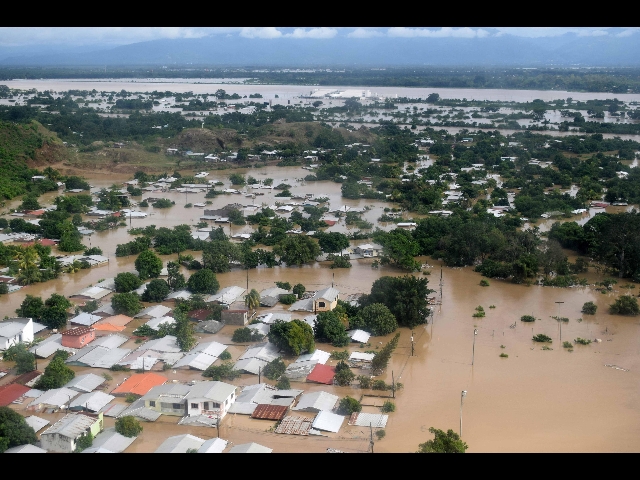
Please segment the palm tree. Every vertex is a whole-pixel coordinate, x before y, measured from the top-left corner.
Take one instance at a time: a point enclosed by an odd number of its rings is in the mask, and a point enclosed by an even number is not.
[[[14,259],[16,260],[19,271],[19,281],[24,284],[29,284],[40,279],[40,272],[38,268],[38,264],[40,258],[36,250],[32,245],[28,247],[19,249],[15,255]]]
[[[251,289],[250,293],[246,295],[245,300],[245,304],[249,309],[253,309],[255,314],[256,309],[260,306],[260,295],[258,291],[254,289]]]

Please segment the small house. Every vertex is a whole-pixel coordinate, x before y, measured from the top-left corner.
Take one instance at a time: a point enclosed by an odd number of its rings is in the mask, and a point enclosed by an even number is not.
[[[74,451],[78,440],[82,437],[90,433],[95,436],[103,429],[103,416],[101,413],[96,416],[91,416],[83,414],[68,414],[54,424],[42,433],[41,438],[41,446],[45,449],[50,452],[70,453]]]
[[[231,325],[237,325],[244,326],[248,324],[248,309],[236,309],[232,310],[228,309],[221,312],[221,319],[223,323]]]
[[[80,349],[95,339],[95,329],[86,326],[82,326],[67,330],[62,333],[62,345],[66,347]]]
[[[0,322],[0,351],[5,350],[19,343],[28,343],[34,341],[34,326],[31,318],[13,318],[4,322]]]

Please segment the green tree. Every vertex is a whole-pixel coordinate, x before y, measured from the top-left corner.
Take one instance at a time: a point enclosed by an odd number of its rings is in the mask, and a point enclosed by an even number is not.
[[[191,293],[214,294],[219,290],[219,283],[214,272],[205,267],[191,275],[187,282],[187,288]]]
[[[391,356],[393,352],[397,346],[399,339],[401,333],[396,333],[396,335],[381,349],[376,353],[372,361],[371,365],[373,372],[380,372],[384,370],[387,366],[390,360]]]
[[[164,301],[166,297],[170,294],[170,290],[169,286],[165,280],[161,279],[154,279],[147,284],[146,288],[141,297],[142,301],[149,302],[160,302]]]
[[[278,380],[284,373],[286,369],[286,366],[280,357],[278,357],[270,362],[264,366],[263,372],[266,378],[273,380]]]
[[[290,382],[289,378],[285,375],[281,375],[276,384],[276,388],[280,390],[287,390],[291,388]]]
[[[26,345],[20,343],[15,346],[17,350],[15,354],[15,358],[17,371],[18,374],[23,374],[35,370],[35,355],[27,350]]]
[[[374,240],[380,243],[383,247],[383,253],[381,260],[381,264],[391,264],[410,271],[419,270],[420,264],[413,258],[420,253],[420,246],[418,242],[414,240],[412,234],[406,230],[398,228],[390,232],[377,232],[374,236]]]
[[[76,228],[73,224],[69,223],[72,228],[68,228],[61,236],[58,245],[58,250],[65,252],[69,252],[84,251],[87,247],[81,243],[82,235],[78,232]]]
[[[285,322],[277,319],[272,325],[268,335],[269,341],[288,354],[295,355],[299,355],[304,352],[312,353],[315,349],[315,345],[313,337],[313,331],[309,325],[301,320],[296,319],[290,322]]]
[[[340,252],[345,249],[349,246],[349,238],[344,234],[337,232],[320,232],[318,235],[318,239],[320,248],[326,253],[336,253]]]
[[[128,415],[118,418],[115,423],[115,428],[116,432],[126,437],[137,437],[143,430],[143,428],[139,421],[133,416]]]
[[[25,417],[6,406],[0,406],[0,453],[4,453],[4,451],[10,448],[26,444],[36,444],[37,438],[34,429],[26,423]]]
[[[340,347],[346,346],[350,343],[350,339],[346,332],[345,326],[336,314],[332,311],[318,313],[313,329],[315,339],[321,342],[331,343],[333,346]]]
[[[180,271],[180,264],[177,262],[167,262],[167,271],[168,273],[167,282],[169,286],[172,290],[179,290],[185,287],[186,283],[184,275]]]
[[[238,377],[242,375],[242,372],[234,369],[234,363],[230,361],[231,362],[224,362],[219,365],[212,365],[205,370],[202,374],[204,377],[208,377],[215,381],[229,380],[233,380]]]
[[[84,450],[91,447],[93,444],[94,437],[91,431],[87,431],[86,433],[78,438],[76,442],[76,448],[73,453],[80,453]]]
[[[398,328],[398,324],[394,315],[384,304],[376,303],[364,307],[358,314],[358,324],[363,326],[363,328],[371,333],[375,336],[382,336],[393,332]]]
[[[283,282],[277,281],[275,282],[277,287],[289,291],[291,291],[292,287],[290,283],[288,282]]]
[[[339,404],[338,413],[344,415],[350,415],[355,412],[359,412],[363,409],[361,403],[357,400],[349,396],[346,396],[340,400]]]
[[[241,174],[233,173],[235,174],[231,174],[229,178],[232,184],[235,185],[245,185],[246,182],[244,176],[240,175]]]
[[[22,302],[20,307],[16,310],[16,314],[20,317],[27,318],[31,318],[35,321],[39,321],[41,318],[42,312],[44,309],[44,304],[41,298],[28,294],[27,294]]]
[[[142,280],[136,275],[132,273],[128,272],[118,273],[114,280],[115,288],[117,293],[125,293],[130,292],[139,288],[142,284]]]
[[[38,196],[35,194],[28,194],[23,197],[23,202],[18,208],[21,210],[37,210],[41,208],[41,206],[38,201]]]
[[[306,289],[306,288],[303,284],[299,283],[293,287],[292,291],[299,299],[305,293]]]
[[[596,313],[597,309],[597,305],[593,302],[589,301],[591,302],[585,302],[582,308],[581,312],[585,314],[588,314],[593,315]]]
[[[174,333],[177,342],[180,347],[181,351],[185,352],[191,350],[196,343],[196,339],[193,333],[193,325],[185,313],[178,310],[173,313],[176,320],[174,328]]]
[[[427,279],[408,275],[401,277],[395,277],[385,276],[380,278],[373,283],[370,294],[362,296],[360,303],[363,307],[376,303],[382,303],[391,311],[400,325],[412,328],[418,325],[426,323],[430,312],[427,300],[427,294],[434,292],[427,287],[428,283]]]
[[[54,292],[44,303],[45,307],[42,311],[41,320],[47,327],[54,329],[59,329],[66,325],[68,317],[67,312],[72,305],[70,301],[65,297]]]
[[[129,292],[125,293],[117,293],[112,296],[111,304],[113,309],[116,314],[124,314],[129,316],[133,316],[140,312],[143,308],[143,306],[138,295],[134,292]]]
[[[38,380],[34,386],[35,389],[46,390],[53,389],[61,387],[70,381],[75,377],[75,372],[65,364],[65,360],[67,357],[67,352],[63,351],[58,351],[45,369],[43,375]]]
[[[255,311],[260,305],[260,296],[259,292],[255,289],[251,289],[251,291],[246,295],[245,300],[245,305],[246,305],[248,309],[253,309],[255,313]]]
[[[316,242],[308,236],[298,235],[294,235],[285,238],[273,247],[273,252],[280,257],[280,260],[290,266],[314,262],[321,252],[320,248]]]
[[[629,295],[624,295],[617,298],[614,303],[609,306],[609,310],[611,314],[628,315],[640,315],[640,307],[638,304],[637,298]]]
[[[145,280],[149,278],[157,278],[161,273],[163,264],[162,260],[154,253],[150,250],[146,250],[139,254],[135,261],[135,267],[141,280]]]
[[[428,441],[420,444],[417,453],[465,453],[468,447],[466,443],[461,440],[459,435],[450,429],[446,433],[442,430],[430,427],[429,432],[435,435],[434,439]]]
[[[355,379],[355,375],[349,367],[344,361],[340,361],[336,366],[335,370],[334,383],[340,386],[347,386],[351,384]]]

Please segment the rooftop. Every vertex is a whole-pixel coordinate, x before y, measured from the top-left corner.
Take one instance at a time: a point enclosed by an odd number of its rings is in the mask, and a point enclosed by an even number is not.
[[[135,374],[133,375],[117,387],[110,393],[115,394],[126,394],[131,393],[139,395],[144,395],[155,386],[163,385],[167,380],[167,378],[154,373],[148,372],[149,373]]]

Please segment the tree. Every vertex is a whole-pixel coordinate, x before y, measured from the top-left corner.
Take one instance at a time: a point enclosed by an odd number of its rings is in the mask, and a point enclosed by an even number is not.
[[[180,264],[177,262],[167,262],[167,269],[168,273],[167,282],[169,286],[172,290],[179,290],[185,287],[186,283],[184,275],[180,271]]]
[[[142,284],[142,280],[136,275],[132,273],[128,272],[118,273],[114,280],[115,288],[117,293],[123,293],[130,292],[139,288]]]
[[[399,327],[395,317],[389,309],[384,304],[376,303],[364,307],[358,314],[358,324],[375,336],[382,336],[393,332]]]
[[[189,351],[195,345],[196,341],[193,331],[193,325],[184,312],[178,310],[173,313],[176,321],[174,328],[174,333],[177,342],[183,352]]]
[[[255,289],[251,289],[251,290],[247,296],[246,294],[245,301],[245,305],[246,305],[248,309],[252,309],[255,311],[260,305],[260,296],[259,292]]]
[[[21,210],[37,210],[41,208],[41,207],[38,201],[38,196],[34,194],[28,194],[23,197],[23,201],[19,208]]]
[[[59,329],[66,325],[68,317],[67,311],[72,305],[70,301],[65,297],[54,292],[44,303],[45,306],[42,311],[41,316],[41,321],[48,327],[52,329]]]
[[[35,321],[39,321],[41,318],[42,312],[44,309],[44,304],[41,298],[28,294],[27,294],[21,304],[20,308],[16,309],[16,314],[20,317],[27,318],[31,318]]]
[[[336,253],[340,252],[345,249],[349,246],[349,238],[344,234],[337,232],[321,232],[318,236],[319,245],[322,250],[326,253]]]
[[[265,377],[271,380],[278,380],[284,373],[286,369],[286,366],[280,357],[278,357],[270,362],[264,366],[263,371]]]
[[[291,388],[290,382],[287,376],[285,375],[281,375],[276,384],[276,388],[280,390],[287,390]]]
[[[35,389],[46,390],[53,389],[61,387],[70,381],[75,377],[75,372],[68,367],[65,363],[65,359],[67,358],[67,352],[59,350],[46,368],[45,368],[44,373],[38,380],[34,386]]]
[[[301,320],[296,319],[289,322],[285,322],[277,319],[272,325],[268,335],[269,341],[288,354],[297,356],[304,352],[312,353],[315,349],[315,345],[313,337],[313,331],[309,325]]]
[[[581,312],[585,314],[588,314],[593,315],[596,313],[597,309],[597,305],[593,302],[589,301],[590,302],[585,302],[582,308]]]
[[[219,283],[214,272],[208,268],[204,268],[191,275],[187,282],[187,288],[191,293],[214,294],[219,290]]]
[[[233,380],[238,377],[242,375],[242,372],[234,369],[234,363],[230,361],[228,362],[224,362],[220,365],[212,365],[205,370],[202,374],[204,377],[208,377],[215,381],[228,380]]]
[[[246,182],[244,176],[240,175],[241,174],[234,173],[229,176],[230,182],[234,185],[245,185]]]
[[[115,428],[116,432],[126,437],[137,437],[143,430],[143,428],[139,421],[133,416],[128,415],[118,418],[115,423]]]
[[[340,386],[347,386],[351,384],[355,379],[355,375],[349,367],[344,361],[340,361],[336,366],[335,370],[334,383]]]
[[[378,241],[383,247],[383,253],[381,260],[381,264],[392,264],[404,269],[411,271],[418,270],[421,265],[413,258],[420,253],[420,245],[413,237],[411,232],[398,228],[390,232],[377,232],[374,236],[374,240]]]
[[[434,434],[435,438],[419,445],[418,453],[464,453],[468,447],[466,443],[461,440],[459,435],[450,429],[446,433],[442,430],[430,427],[429,432]]]
[[[244,343],[258,341],[262,340],[265,337],[256,330],[246,327],[242,327],[235,330],[232,336],[232,341],[238,343]]]
[[[396,334],[381,350],[377,352],[372,360],[371,367],[374,372],[380,372],[386,368],[393,352],[398,344],[400,333],[396,333]]]
[[[289,291],[292,289],[291,284],[288,282],[283,282],[277,281],[275,282],[277,287]]]
[[[143,301],[148,302],[162,302],[169,295],[170,291],[169,286],[165,280],[161,279],[155,279],[148,283],[144,292],[141,297]]]
[[[6,406],[0,406],[0,454],[9,448],[26,444],[36,444],[37,438],[34,429],[26,423],[25,417]]]
[[[139,254],[135,261],[135,267],[138,272],[139,278],[143,280],[150,278],[157,278],[161,273],[163,264],[162,260],[154,253],[150,250],[146,250]]]
[[[410,275],[406,275],[402,277],[393,277],[385,276],[380,278],[373,283],[370,294],[362,297],[359,303],[363,306],[379,303],[384,304],[393,314],[400,325],[412,328],[418,325],[426,323],[430,311],[427,300],[427,295],[434,291],[427,288],[428,280]]]
[[[26,373],[35,370],[35,355],[27,350],[26,346],[22,343],[20,343],[15,346],[16,347],[15,358],[16,363],[17,373],[20,374]]]
[[[297,295],[298,298],[302,298],[301,297],[304,293],[306,291],[306,287],[303,284],[299,283],[293,287],[293,288],[292,292]]]
[[[339,403],[338,414],[346,415],[350,415],[355,412],[359,412],[363,409],[361,403],[357,400],[349,396],[345,396],[347,397],[342,398]]]
[[[298,235],[294,235],[285,238],[273,247],[273,252],[280,257],[280,261],[285,262],[288,266],[297,265],[313,262],[321,253],[320,248],[316,242],[308,236]]]
[[[609,310],[611,314],[628,315],[640,315],[640,308],[638,304],[637,298],[627,295],[623,295],[615,300],[615,302],[609,306]]]
[[[129,316],[133,316],[140,312],[143,308],[143,306],[138,295],[134,292],[130,292],[126,293],[117,293],[112,296],[111,306],[116,314],[124,314]]]
[[[330,343],[336,347],[342,347],[347,345],[350,343],[350,339],[346,332],[345,326],[333,311],[324,312],[318,313],[313,329],[314,333],[314,338],[319,341]]]
[[[93,443],[94,437],[91,431],[87,431],[86,433],[78,438],[76,442],[76,448],[73,453],[80,453],[84,450],[91,447]]]
[[[69,223],[72,228],[67,229],[61,236],[58,245],[58,250],[65,252],[69,252],[84,251],[86,248],[86,246],[82,244],[80,240],[82,236],[77,230],[73,224]]]

